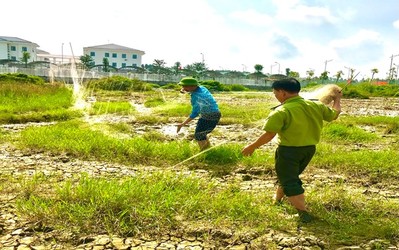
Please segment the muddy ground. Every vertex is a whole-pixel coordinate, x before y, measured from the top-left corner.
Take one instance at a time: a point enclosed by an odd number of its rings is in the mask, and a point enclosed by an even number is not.
[[[53,228],[43,228],[35,222],[16,214],[15,207],[16,193],[10,192],[0,192],[0,249],[127,249],[265,249],[265,242],[273,242],[278,245],[278,249],[329,249],[327,244],[300,227],[297,232],[277,232],[271,229],[266,235],[259,235],[249,232],[243,235],[236,235],[233,229],[224,231],[208,229],[191,228],[188,224],[186,232],[167,232],[162,236],[156,238],[143,236],[136,238],[132,237],[126,238],[113,237],[108,235],[76,235],[72,232],[61,232]],[[66,179],[80,172],[86,172],[94,176],[105,176],[132,175],[141,171],[158,171],[155,167],[149,166],[132,168],[124,165],[80,160],[71,158],[66,155],[52,155],[45,152],[33,153],[18,150],[8,143],[2,143],[0,147],[0,176],[31,176],[38,172],[46,174],[56,173]],[[320,169],[311,169],[303,175],[304,183],[309,186],[316,181],[326,183],[344,180],[349,188],[359,189],[366,193],[370,192],[378,194],[389,199],[399,199],[399,181],[388,187],[380,187],[376,185],[365,184],[363,180],[355,180]],[[372,98],[367,100],[349,99],[343,99],[342,103],[343,111],[342,115],[354,115],[371,116],[375,115],[392,116],[399,116],[399,98]],[[239,169],[233,173],[216,179],[221,185],[234,181],[241,183],[242,190],[268,192],[273,193],[275,182],[273,173],[265,172],[260,169],[248,170]],[[262,132],[258,126],[247,131],[245,138],[237,135],[236,131],[242,131],[241,125],[226,125],[217,127],[221,132],[212,137],[212,142],[216,145],[235,140],[245,142],[250,142],[257,138]],[[175,134],[175,124],[164,124],[162,125],[148,125],[149,128],[137,127],[135,132],[139,133],[152,129],[162,132],[172,140],[187,139],[194,123],[179,135]],[[399,243],[394,244],[376,240],[372,242],[366,242],[361,245],[344,247],[340,249],[367,249],[377,242],[388,249],[399,249]],[[88,118],[93,122],[117,122],[124,121],[129,122],[130,117],[121,117],[109,115]],[[9,131],[16,132],[28,126],[38,126],[47,124],[33,124],[24,124],[2,125],[2,129]],[[187,168],[182,167],[170,169],[171,171],[190,172]],[[205,170],[196,170],[194,174],[210,176]],[[208,234],[208,238],[199,236],[205,229]],[[150,112],[149,109],[142,112]],[[273,147],[271,144],[265,147]]]

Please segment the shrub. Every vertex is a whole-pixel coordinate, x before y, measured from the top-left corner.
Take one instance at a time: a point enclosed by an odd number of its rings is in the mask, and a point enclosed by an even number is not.
[[[36,76],[23,74],[19,73],[8,73],[4,74],[0,74],[0,84],[3,83],[28,83],[41,85],[45,83],[44,79],[40,77]]]
[[[99,79],[89,81],[87,84],[87,88],[114,91],[126,91],[130,90],[135,91],[142,91],[151,90],[152,86],[148,83],[142,81],[136,78],[132,79],[120,76],[110,76],[112,77],[107,77]]]
[[[215,91],[222,91],[224,90],[223,86],[220,82],[213,80],[207,80],[205,81],[200,81],[200,84],[207,88],[207,89]]]

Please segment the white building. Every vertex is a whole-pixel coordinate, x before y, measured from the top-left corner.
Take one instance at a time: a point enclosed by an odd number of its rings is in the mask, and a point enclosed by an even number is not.
[[[79,63],[80,61],[80,57],[78,56],[73,57],[75,56],[60,54],[62,55],[51,54],[45,51],[38,49],[37,52],[37,60],[40,61],[45,61],[51,63],[60,65],[64,64]]]
[[[84,47],[83,50],[84,55],[88,55],[92,57],[95,65],[99,65],[103,64],[104,58],[107,58],[110,66],[117,68],[130,67],[141,67],[142,63],[142,57],[146,52],[139,50],[118,45],[114,44],[106,44],[104,45],[92,46],[88,47]]]
[[[30,55],[30,57],[28,61],[29,62],[37,61],[37,49],[39,45],[35,43],[15,37],[0,36],[0,60],[22,61],[23,55],[24,52],[28,52]]]

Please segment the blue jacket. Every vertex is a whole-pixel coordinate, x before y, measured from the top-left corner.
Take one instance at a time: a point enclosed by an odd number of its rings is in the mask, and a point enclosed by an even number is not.
[[[206,87],[201,86],[197,86],[199,87],[194,91],[190,93],[191,97],[192,112],[191,113],[189,117],[193,119],[197,117],[201,114],[207,114],[211,113],[220,112],[218,105],[216,101],[213,96]]]

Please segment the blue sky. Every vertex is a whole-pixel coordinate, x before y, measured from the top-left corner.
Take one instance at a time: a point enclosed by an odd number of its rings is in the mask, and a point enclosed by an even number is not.
[[[216,0],[115,0],[111,1],[97,0],[35,0],[14,0],[2,3],[2,20],[9,20],[0,29],[0,36],[15,36],[39,44],[40,48],[53,54],[70,54],[81,55],[84,47],[112,43],[144,51],[143,63],[150,64],[156,59],[164,60],[167,66],[171,66],[178,61],[185,65],[204,60],[207,66],[212,69],[222,69],[254,71],[254,64],[264,65],[263,73],[277,73],[278,69],[284,74],[286,68],[299,72],[301,76],[305,76],[307,70],[314,69],[317,76],[326,68],[332,76],[341,69],[347,77],[349,67],[359,72],[358,78],[370,77],[372,68],[377,68],[381,72],[375,76],[383,78],[387,75],[392,55],[394,64],[399,65],[399,0]]]

